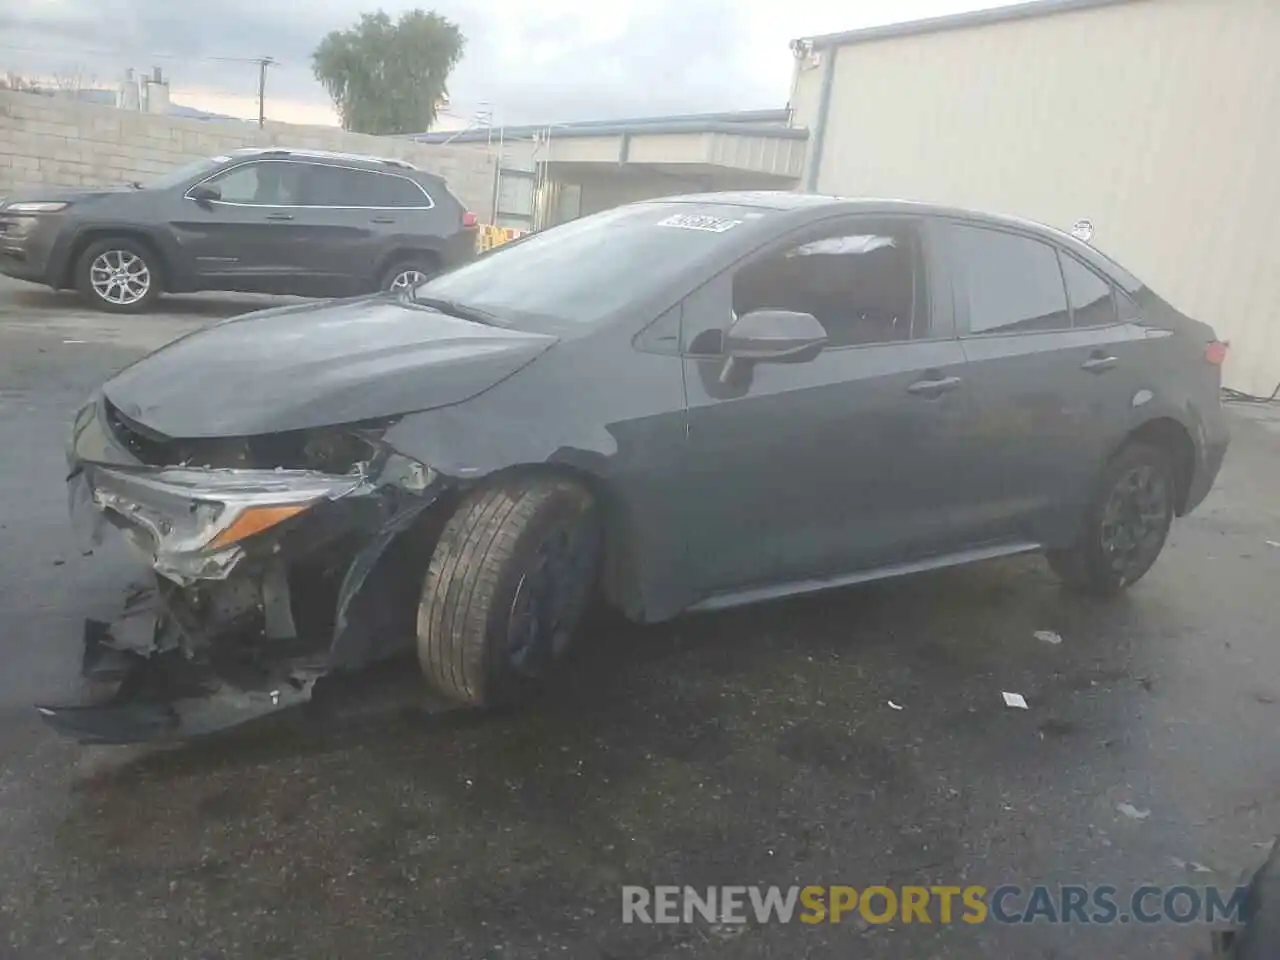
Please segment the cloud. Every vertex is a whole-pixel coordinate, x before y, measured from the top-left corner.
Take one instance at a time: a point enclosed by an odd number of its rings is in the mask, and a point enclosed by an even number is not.
[[[978,4],[959,0],[649,0],[588,3],[583,0],[440,0],[418,3],[458,22],[469,44],[450,82],[454,113],[468,118],[487,102],[498,123],[525,123],[780,106],[787,101],[791,64],[787,41],[797,35],[944,12]],[[280,119],[303,119],[295,113],[325,108],[329,101],[310,71],[310,52],[326,32],[351,25],[368,6],[358,0],[314,0],[269,5],[256,0],[222,0],[196,11],[161,0],[44,0],[0,10],[0,71],[73,74],[113,86],[125,68],[162,67],[177,91],[198,91],[204,97],[252,106],[258,80],[254,64],[226,59],[272,56],[282,63],[268,74],[268,115]],[[392,15],[416,4],[401,0],[385,5]]]

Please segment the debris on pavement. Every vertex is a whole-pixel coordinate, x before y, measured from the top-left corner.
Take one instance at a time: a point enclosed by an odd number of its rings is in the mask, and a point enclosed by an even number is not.
[[[1265,540],[1266,545],[1275,548],[1280,548],[1280,541],[1270,540]]]
[[[1024,710],[1029,709],[1027,701],[1021,694],[1012,692],[1001,692],[1006,706]]]
[[[1038,640],[1053,645],[1058,645],[1062,643],[1063,639],[1057,632],[1049,630],[1040,630],[1034,632],[1034,637]]]
[[[905,707],[896,703],[892,700],[888,700],[887,703],[890,708],[897,711],[905,710]]]
[[[1115,807],[1120,813],[1131,819],[1138,820],[1145,820],[1151,815],[1151,810],[1142,810],[1126,802],[1122,802]]]
[[[1210,867],[1195,861],[1189,861],[1174,857],[1169,857],[1170,864],[1179,869],[1190,872],[1211,874],[1217,872]]]

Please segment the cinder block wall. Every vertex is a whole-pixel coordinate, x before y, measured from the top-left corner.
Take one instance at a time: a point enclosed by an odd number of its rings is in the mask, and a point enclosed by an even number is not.
[[[456,196],[483,221],[492,221],[496,161],[488,152],[462,146],[421,144],[410,140],[350,133],[337,128],[268,122],[263,129],[250,122],[196,120],[145,114],[25,93],[0,91],[0,196],[43,185],[70,187],[119,184],[155,176],[185,162],[242,147],[269,146],[321,149],[395,157],[445,177]]]

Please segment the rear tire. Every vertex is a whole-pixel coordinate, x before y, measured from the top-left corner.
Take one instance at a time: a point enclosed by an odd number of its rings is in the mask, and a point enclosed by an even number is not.
[[[1161,553],[1173,520],[1176,479],[1171,459],[1164,449],[1135,441],[1120,450],[1105,467],[1096,492],[1087,509],[1080,535],[1072,548],[1047,551],[1048,563],[1068,587],[1093,596],[1114,596],[1143,577]]]
[[[77,260],[74,275],[76,287],[87,302],[100,309],[117,313],[136,313],[148,310],[161,292],[162,278],[158,256],[146,244],[127,237],[106,237],[89,244]]]
[[[439,262],[430,256],[419,256],[396,261],[384,271],[379,281],[379,290],[396,292],[413,288],[437,275],[440,271]]]
[[[591,492],[567,478],[540,476],[515,476],[470,495],[446,524],[429,563],[422,590],[417,623],[419,663],[428,681],[449,699],[471,706],[499,706],[515,702],[537,688],[554,660],[564,652],[595,589],[602,533]]]

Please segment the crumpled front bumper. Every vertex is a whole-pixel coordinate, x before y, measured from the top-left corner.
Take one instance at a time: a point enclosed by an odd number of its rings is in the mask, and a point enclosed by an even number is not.
[[[340,476],[313,471],[147,466],[116,444],[95,413],[81,411],[69,455],[72,523],[91,541],[99,540],[106,525],[117,528],[148,562],[156,579],[128,599],[120,616],[110,623],[87,622],[82,672],[94,694],[84,702],[36,707],[53,728],[88,743],[187,738],[223,729],[308,700],[317,680],[333,669],[356,667],[394,653],[400,643],[412,641],[379,615],[404,608],[407,588],[388,570],[392,543],[440,496],[446,485],[430,468],[393,452]],[[327,615],[297,617],[325,608]]]

